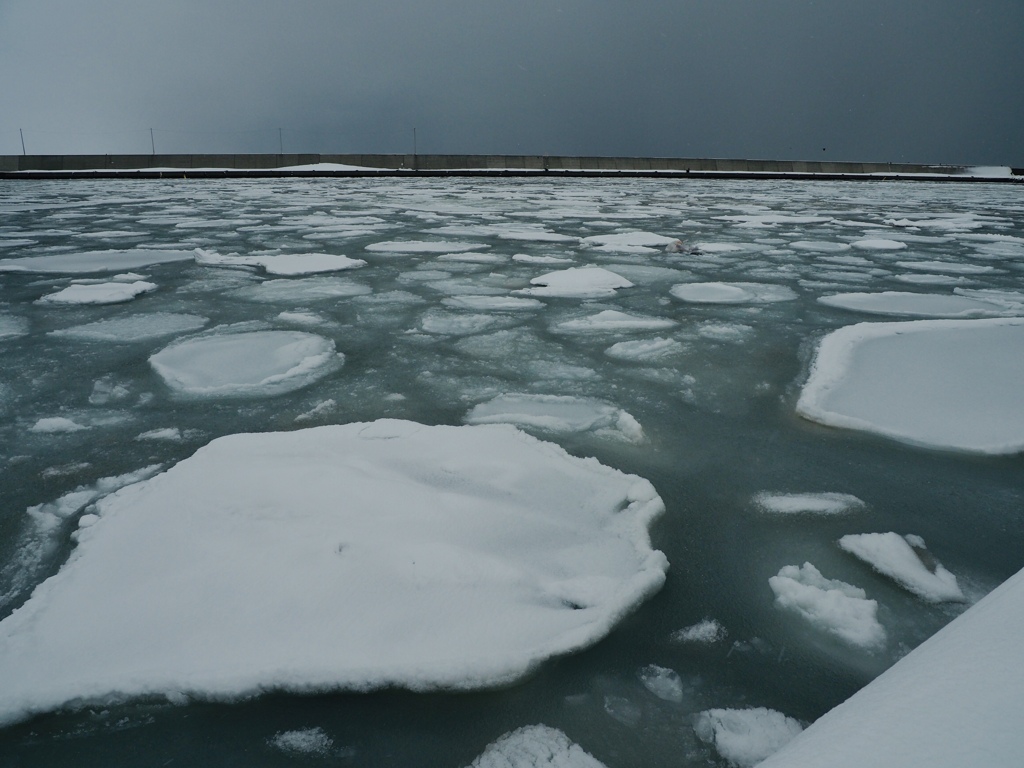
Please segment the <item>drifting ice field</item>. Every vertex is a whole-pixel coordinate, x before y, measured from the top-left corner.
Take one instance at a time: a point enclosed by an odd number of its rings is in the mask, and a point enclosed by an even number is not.
[[[1024,566],[1024,209],[1018,188],[999,185],[618,180],[6,181],[0,188],[0,755],[22,766],[142,764],[222,765],[627,766],[750,766],[778,750],[814,765],[816,744],[859,745],[837,722],[886,723],[892,743],[909,744],[943,713],[921,706],[901,733],[897,716],[870,716],[889,686],[908,696],[941,665],[949,688],[963,692],[954,663],[988,640],[957,624],[920,652],[815,729],[799,733],[881,674]],[[1018,689],[991,697],[1014,724],[1024,709]],[[984,725],[956,743],[985,764]],[[987,605],[1019,604],[1016,592]]]

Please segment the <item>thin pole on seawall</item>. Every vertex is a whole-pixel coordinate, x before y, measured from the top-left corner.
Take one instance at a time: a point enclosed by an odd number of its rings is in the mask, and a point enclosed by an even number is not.
[[[152,155],[156,156],[155,155],[155,145],[154,132],[152,128],[150,128],[151,142]]]
[[[27,154],[25,149],[25,145],[23,133],[23,129],[19,128],[19,132],[21,140],[22,149],[23,151],[23,157]]]
[[[283,135],[282,128],[278,127],[279,141],[279,151],[282,156],[283,154]]]

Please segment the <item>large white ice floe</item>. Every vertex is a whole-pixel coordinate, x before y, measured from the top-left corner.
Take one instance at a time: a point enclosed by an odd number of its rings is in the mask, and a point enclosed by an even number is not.
[[[473,762],[469,768],[606,768],[603,764],[569,739],[562,731],[543,725],[534,725],[520,728],[503,736],[489,745]]]
[[[812,724],[798,737],[763,764],[761,768],[897,768],[920,765],[932,768],[959,768],[966,766],[1013,768],[1019,765],[1024,751],[1024,665],[1020,664],[1020,639],[1024,634],[1024,571],[1021,571],[935,634],[860,691]]]
[[[732,283],[714,282],[678,284],[672,287],[670,293],[673,297],[682,301],[693,303],[727,304],[770,303],[795,300],[798,296],[793,290],[786,286],[761,283],[736,282]]]
[[[313,334],[295,331],[254,331],[237,333],[215,332],[174,342],[148,358],[152,367],[175,393],[186,396],[217,397],[272,396],[302,388],[337,370],[343,364],[344,356],[337,353],[332,340]]]
[[[604,235],[596,235],[583,238],[581,244],[585,246],[613,252],[640,253],[649,253],[660,250],[677,242],[676,238],[640,231]]]
[[[278,433],[240,434],[219,438],[167,471],[100,500],[77,532],[77,547],[59,572],[38,586],[25,604],[0,623],[0,722],[11,722],[64,705],[154,695],[233,698],[275,689],[303,692],[337,689],[362,691],[385,687],[471,689],[509,684],[551,656],[578,651],[598,641],[664,582],[668,561],[650,545],[648,526],[665,508],[649,481],[567,453],[506,425],[449,427],[381,420]]]
[[[0,260],[0,272],[21,272],[59,274],[83,274],[101,272],[117,272],[157,264],[193,260],[193,252],[185,250],[146,249],[140,248],[129,250],[113,250],[63,253]]]
[[[142,294],[154,291],[158,287],[154,283],[143,281],[135,281],[130,283],[118,282],[109,282],[89,284],[73,284],[57,292],[43,296],[36,302],[46,304],[93,305],[124,303],[132,300]]]
[[[878,603],[867,598],[864,590],[839,580],[826,579],[810,562],[801,566],[784,566],[776,576],[769,578],[769,584],[776,597],[776,605],[801,616],[817,629],[853,645],[867,649],[874,649],[884,645],[886,638],[885,630],[876,618]]]
[[[189,314],[154,312],[109,319],[52,331],[47,335],[78,340],[128,343],[198,330],[208,323],[208,318]]]
[[[634,332],[654,330],[664,330],[676,326],[677,322],[669,318],[630,314],[616,310],[604,310],[592,315],[576,318],[558,323],[551,327],[552,331],[558,333],[578,334],[614,332]]]
[[[632,442],[643,441],[643,431],[639,423],[627,412],[611,404],[595,399],[567,396],[528,394],[502,394],[471,409],[464,419],[467,424],[505,423],[546,434],[592,433],[599,436],[616,438]]]
[[[930,602],[961,601],[965,599],[956,577],[931,556],[920,536],[913,535],[901,536],[895,532],[879,533],[849,534],[839,539],[838,544],[840,548],[869,564],[878,572],[892,579],[911,592]]]
[[[245,267],[262,267],[268,274],[284,276],[298,276],[347,270],[361,267],[367,264],[366,260],[352,258],[338,254],[314,253],[258,255],[241,256],[236,254],[222,255],[209,250],[195,249],[195,258],[197,263],[210,266]]]
[[[864,508],[865,504],[861,499],[850,494],[833,492],[801,493],[777,493],[765,491],[754,495],[753,500],[756,506],[763,512],[782,515],[795,514],[807,514],[830,515],[842,514]]]
[[[774,710],[761,707],[746,709],[711,709],[698,713],[694,719],[694,730],[701,740],[714,746],[719,755],[735,768],[751,768],[783,747],[802,731],[802,726],[798,721]]]
[[[925,320],[890,323],[863,323],[836,330],[822,340],[795,410],[804,417],[831,426],[869,431],[915,445],[992,454],[1010,454],[1024,450],[1024,323],[1024,317],[976,320]]]
[[[819,297],[818,302],[825,305],[864,313],[937,318],[978,318],[1003,316],[1013,313],[1004,305],[976,298],[952,294],[936,294],[890,291],[872,293],[843,293]]]
[[[590,267],[574,267],[545,274],[530,280],[533,287],[516,291],[518,294],[547,297],[596,298],[615,296],[617,289],[633,287],[634,283],[619,275],[603,268],[590,266]]]

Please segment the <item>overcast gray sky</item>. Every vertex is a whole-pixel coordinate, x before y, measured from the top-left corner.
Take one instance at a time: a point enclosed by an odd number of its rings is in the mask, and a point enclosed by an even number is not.
[[[449,0],[0,0],[0,154],[19,154],[22,128],[28,153],[149,152],[153,130],[157,152],[277,152],[281,138],[286,152],[412,152],[414,127],[420,153],[507,153],[820,159],[1024,165],[1024,0]]]

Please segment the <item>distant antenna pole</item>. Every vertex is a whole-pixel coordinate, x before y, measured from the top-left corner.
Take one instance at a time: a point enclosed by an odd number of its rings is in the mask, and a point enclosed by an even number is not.
[[[25,149],[25,145],[23,133],[23,129],[19,128],[19,133],[21,138],[21,142],[23,151],[23,157],[27,154]]]
[[[284,154],[283,149],[283,135],[282,128],[278,127],[279,141],[279,151],[282,156]]]
[[[415,126],[413,130],[413,169],[418,171],[417,150],[417,134]]]
[[[152,128],[150,128],[151,142],[152,155],[156,156],[155,155],[155,145],[154,132]]]

